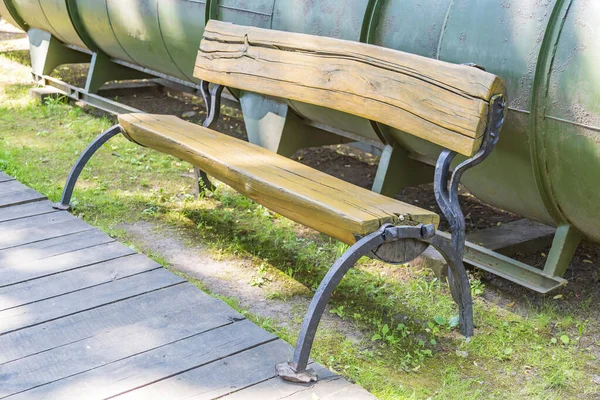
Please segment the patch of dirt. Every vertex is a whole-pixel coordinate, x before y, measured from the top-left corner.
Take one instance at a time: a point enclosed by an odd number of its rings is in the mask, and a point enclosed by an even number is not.
[[[288,276],[273,268],[267,268],[264,273],[259,275],[257,267],[251,260],[237,259],[218,260],[200,243],[189,243],[189,238],[182,238],[180,232],[173,228],[148,222],[139,222],[134,224],[125,224],[118,227],[125,230],[130,238],[147,253],[158,253],[168,262],[171,267],[201,281],[206,289],[214,294],[238,299],[241,307],[263,318],[268,318],[292,332],[298,332],[313,294],[309,289]],[[358,343],[364,340],[363,333],[357,330],[355,324],[346,321],[328,312],[332,308],[327,307],[320,324],[320,328],[342,334],[348,339]],[[253,283],[260,276],[265,279],[265,283],[258,285]]]

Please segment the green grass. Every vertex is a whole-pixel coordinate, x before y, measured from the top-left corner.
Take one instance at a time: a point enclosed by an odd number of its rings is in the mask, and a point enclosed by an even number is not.
[[[551,297],[540,308],[524,304],[527,312],[519,314],[486,301],[480,296],[486,289],[476,276],[472,281],[472,290],[475,295],[476,335],[468,344],[458,334],[455,325],[455,307],[445,286],[427,271],[419,271],[403,266],[391,266],[369,260],[363,260],[343,281],[332,300],[333,313],[353,324],[364,337],[357,342],[327,328],[319,331],[313,354],[315,359],[363,386],[382,399],[502,399],[507,398],[560,399],[599,396],[599,387],[591,382],[591,376],[600,373],[597,363],[579,340],[585,333],[586,321],[556,312]],[[250,260],[256,267],[251,283],[261,286],[273,268],[314,290],[331,264],[347,246],[280,217],[222,185],[216,191],[197,200],[192,197],[191,167],[175,159],[135,145],[117,136],[94,157],[80,178],[73,201],[75,214],[112,235],[135,246],[141,246],[122,229],[122,224],[146,220],[161,226],[168,226],[191,240],[200,239],[217,258]],[[53,200],[58,200],[67,174],[78,154],[92,139],[115,121],[93,117],[59,100],[53,100],[42,106],[30,102],[27,92],[29,88],[27,68],[18,66],[4,57],[0,57],[0,168]],[[297,333],[281,326],[280,322],[249,313],[235,298],[222,298],[250,319],[293,344]],[[285,299],[299,293],[283,288],[271,293],[272,298]],[[158,262],[169,267],[160,254],[150,253]],[[186,277],[202,289],[207,289],[199,280]]]

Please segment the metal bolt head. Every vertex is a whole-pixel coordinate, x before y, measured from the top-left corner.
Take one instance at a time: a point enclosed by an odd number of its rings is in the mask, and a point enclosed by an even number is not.
[[[435,235],[436,231],[435,227],[432,223],[427,225],[422,225],[421,228],[421,237],[424,239],[428,239],[432,238]]]

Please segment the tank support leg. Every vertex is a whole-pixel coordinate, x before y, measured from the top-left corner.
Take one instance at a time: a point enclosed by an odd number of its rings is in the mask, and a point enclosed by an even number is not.
[[[433,178],[433,168],[410,158],[408,152],[398,144],[392,145],[386,145],[381,156],[376,176],[373,184],[372,191],[388,196],[394,196],[406,187],[418,185],[431,182]]]
[[[30,53],[33,73],[37,80],[45,75],[49,75],[57,67],[63,64],[74,63],[85,63],[90,61],[90,55],[67,47],[55,38],[50,33],[34,28],[29,28],[28,34],[30,45]]]
[[[107,82],[113,81],[135,79],[153,79],[155,77],[140,71],[115,63],[107,56],[101,53],[93,53],[85,87],[85,91],[89,93],[97,93],[100,88]]]
[[[562,277],[565,273],[568,266],[583,237],[582,234],[570,225],[561,225],[556,231],[551,249],[548,255],[546,263],[544,267],[544,273],[548,275]]]
[[[240,96],[240,101],[249,142],[257,145],[284,156],[290,157],[297,151],[303,148],[346,143],[348,141],[338,135],[306,124],[291,108],[285,101],[267,98],[258,94],[243,91]]]
[[[54,204],[53,207],[60,210],[68,210],[70,207],[70,201],[77,181],[84,167],[90,159],[101,146],[113,137],[122,132],[120,125],[115,125],[96,137],[92,143],[85,149],[73,167],[67,179],[61,198],[60,202]]]

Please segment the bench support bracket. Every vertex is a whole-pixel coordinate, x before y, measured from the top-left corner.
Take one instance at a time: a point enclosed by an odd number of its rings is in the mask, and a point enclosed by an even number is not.
[[[406,240],[418,240],[430,244],[443,254],[450,267],[454,280],[457,292],[454,298],[459,307],[460,329],[462,334],[467,337],[471,337],[474,331],[472,301],[469,282],[462,260],[444,237],[437,234],[434,225],[404,226],[395,226],[388,224],[376,231],[362,238],[346,251],[333,265],[321,283],[314,296],[303,322],[292,362],[281,363],[276,366],[279,376],[288,381],[306,383],[317,380],[317,376],[311,369],[307,369],[310,353],[321,317],[330,298],[342,279],[361,257],[369,254],[372,250],[385,243]]]
[[[288,381],[306,383],[317,380],[316,373],[307,368],[311,349],[321,317],[331,296],[344,276],[360,258],[384,243],[417,240],[431,245],[442,254],[449,266],[448,281],[453,298],[459,307],[460,332],[468,338],[474,334],[473,308],[469,280],[463,262],[465,243],[465,221],[459,202],[458,191],[461,178],[465,171],[483,162],[489,155],[498,141],[500,131],[505,117],[506,107],[505,99],[501,96],[496,96],[491,101],[487,127],[481,149],[474,156],[459,164],[451,173],[451,164],[456,155],[453,151],[443,150],[436,165],[434,187],[437,202],[450,225],[451,235],[450,239],[437,232],[434,225],[402,226],[385,225],[378,230],[362,238],[346,251],[333,265],[321,283],[312,300],[302,325],[292,361],[281,363],[276,366],[279,376]]]
[[[74,188],[79,177],[83,169],[87,163],[100,147],[113,137],[121,133],[122,131],[120,125],[115,125],[99,135],[94,140],[83,152],[73,167],[67,179],[61,198],[60,202],[54,204],[53,208],[61,210],[66,210],[70,209],[70,203]]]
[[[210,128],[216,123],[220,116],[221,99],[223,91],[225,87],[222,85],[214,85],[210,88],[210,82],[206,81],[202,81],[200,87],[200,92],[206,105],[206,117],[202,125],[203,127]],[[205,190],[214,191],[215,187],[210,180],[207,174],[203,171],[196,167],[194,167],[195,188],[196,196],[199,197]]]

